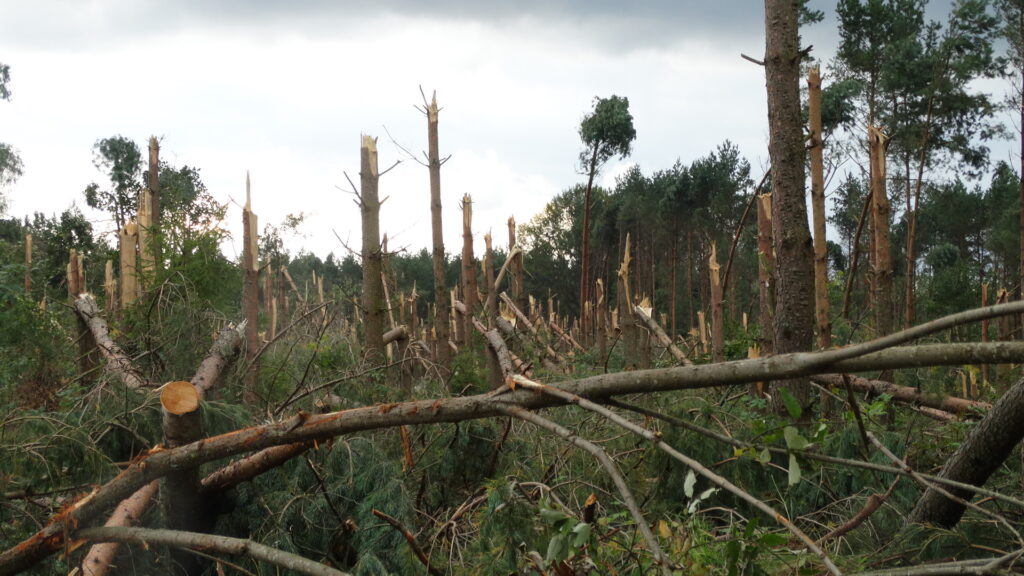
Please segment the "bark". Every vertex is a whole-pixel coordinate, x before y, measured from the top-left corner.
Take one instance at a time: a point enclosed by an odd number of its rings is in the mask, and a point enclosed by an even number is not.
[[[105,262],[104,279],[105,312],[110,317],[116,309],[117,291],[117,282],[114,276],[113,267],[113,261],[109,259]]]
[[[520,252],[512,265],[511,274],[510,290],[512,298],[516,305],[521,310],[527,310],[529,305],[525,288],[524,273],[523,254]],[[509,217],[508,222],[509,244],[508,253],[510,258],[518,245],[516,235],[516,223],[514,217]]]
[[[258,353],[260,347],[258,333],[259,312],[258,307],[258,254],[257,241],[258,217],[251,209],[251,184],[248,172],[246,178],[246,201],[243,211],[243,251],[242,258],[243,280],[242,307],[245,323],[246,360],[247,368],[243,376],[243,399],[246,405],[253,408],[258,400],[257,392],[259,368]]]
[[[446,261],[443,237],[440,171],[441,163],[439,155],[438,124],[438,108],[435,94],[429,104],[425,106],[428,123],[428,161],[430,185],[432,238],[432,253],[435,301],[434,312],[434,329],[437,341],[442,343],[436,347],[436,360],[445,374],[450,369],[451,351],[447,344],[450,338],[450,303],[447,297],[448,292],[445,275]]]
[[[872,195],[869,188],[869,193],[865,199],[853,240],[850,250],[852,254],[851,262],[847,276],[847,281],[844,291],[842,309],[841,315],[844,319],[849,320],[849,306],[853,283],[855,278],[859,260],[860,252],[860,241],[864,226],[868,220],[868,216],[872,205]]]
[[[153,244],[152,215],[152,197],[148,189],[142,189],[139,194],[137,217],[138,228],[137,255],[137,262],[140,275],[139,281],[140,285],[140,291],[144,291],[144,286],[152,281],[153,263],[152,248]]]
[[[810,132],[810,161],[814,256],[815,284],[815,315],[818,335],[817,342],[819,348],[824,349],[831,347],[831,325],[829,317],[827,254],[825,208],[823,153],[823,141],[821,113],[821,80],[819,67],[815,66],[808,72],[808,101]]]
[[[200,365],[191,381],[199,392],[201,396],[205,396],[218,381],[223,370],[231,360],[238,352],[247,330],[247,324],[244,320],[239,326],[230,325],[222,330],[207,356]]]
[[[136,369],[131,361],[123,351],[110,337],[107,323],[102,317],[93,297],[86,293],[78,296],[74,303],[74,307],[80,318],[85,322],[95,341],[100,352],[107,361],[107,369],[127,386],[133,389],[145,388],[151,386],[150,382]]]
[[[205,534],[167,530],[119,527],[105,527],[103,528],[90,528],[77,532],[81,538],[92,541],[136,543],[145,547],[151,544],[162,544],[186,550],[244,555],[281,567],[287,570],[311,576],[345,576],[345,573],[311,560],[249,540]]]
[[[139,489],[130,497],[119,504],[103,526],[108,527],[126,527],[139,524],[143,515],[151,502],[157,490],[158,482],[153,481]],[[119,543],[113,542],[93,545],[80,563],[82,573],[86,576],[106,576],[120,546]]]
[[[634,306],[633,311],[635,315],[670,353],[677,362],[684,365],[692,365],[693,363],[686,356],[673,342],[658,323],[639,306]]]
[[[608,349],[607,345],[608,337],[608,307],[603,280],[599,278],[596,282],[596,300],[597,304],[596,309],[596,339],[598,347],[599,360],[603,366],[608,355]]]
[[[137,226],[134,222],[128,222],[119,232],[120,274],[120,289],[121,309],[127,309],[138,298],[138,288],[136,262]]]
[[[622,336],[624,355],[624,370],[635,370],[639,364],[637,338],[637,331],[633,317],[633,301],[630,291],[629,275],[632,257],[630,253],[630,236],[627,232],[623,257],[618,273],[619,283],[617,293],[619,316],[619,323]]]
[[[494,363],[493,370],[491,374],[491,385],[494,387],[500,386],[513,372],[512,362],[510,354],[505,343],[496,329],[488,329],[474,317],[470,317],[475,329],[481,333],[485,338],[488,344],[489,350],[489,359],[492,359]]]
[[[585,315],[585,306],[589,302],[590,252],[590,246],[589,242],[590,230],[591,199],[594,179],[597,171],[598,147],[595,143],[589,164],[589,174],[584,196],[584,214],[582,234],[581,264],[579,314],[581,331],[584,335],[584,342],[589,343],[588,336],[588,320]]]
[[[199,491],[198,469],[194,467],[176,470],[169,473],[160,482],[161,503],[165,525],[172,530],[205,532],[212,526],[213,518],[207,513],[208,509]],[[164,448],[173,448],[186,445],[199,440],[204,437],[200,408],[200,393],[190,382],[176,381],[164,385],[161,394],[163,420]],[[205,562],[195,555],[179,550],[172,550],[170,556],[175,574],[198,575],[203,571]]]
[[[32,279],[31,275],[32,265],[32,251],[33,239],[31,234],[25,234],[24,265],[25,263],[24,288],[26,295],[30,295],[32,287]]]
[[[798,3],[788,0],[765,0],[766,49],[765,62],[767,89],[769,132],[769,148],[772,174],[773,228],[777,297],[774,321],[774,352],[781,353],[809,350],[813,344],[814,304],[814,281],[813,256],[804,187],[804,143],[799,90],[801,54],[799,50],[798,23]],[[777,383],[787,388],[803,407],[809,406],[809,385],[806,380],[797,379]],[[781,401],[776,401],[777,409],[785,411]],[[809,411],[804,410],[805,417],[810,417]]]
[[[560,400],[527,390],[516,390],[462,397],[376,405],[321,415],[300,414],[283,421],[239,430],[174,449],[156,449],[145,453],[115,478],[96,490],[92,497],[68,506],[31,538],[0,554],[0,576],[15,574],[30,568],[48,556],[60,551],[80,526],[84,526],[146,484],[174,470],[192,467],[234,455],[286,444],[322,440],[354,432],[407,425],[462,421],[504,415],[508,406],[536,409],[563,404]],[[931,345],[896,348],[830,363],[822,363],[821,358],[837,358],[832,352],[782,354],[769,358],[611,374],[557,383],[558,387],[570,393],[592,398],[606,398],[619,395],[727,386],[767,379],[789,378],[827,372],[844,372],[986,362],[993,363],[1024,362],[1024,342],[999,342],[986,345],[974,344]],[[1007,308],[1012,313],[1020,313],[1018,308]]]
[[[544,350],[543,357],[554,363],[560,363],[564,362],[564,358],[555,351],[551,346],[544,342],[537,330],[530,321],[528,317],[519,309],[507,294],[501,293],[499,296],[503,302],[516,318],[516,326],[522,326],[532,337],[536,345],[540,347]]]
[[[463,224],[462,271],[462,283],[463,295],[462,302],[466,305],[467,312],[463,319],[463,325],[464,339],[466,343],[471,342],[473,331],[472,318],[476,311],[478,303],[478,286],[473,246],[472,225],[472,200],[470,194],[465,194],[462,201]]]
[[[305,299],[298,289],[294,281],[291,276],[287,267],[283,266],[281,270],[282,275],[285,279],[295,295],[298,302],[305,305]]]
[[[307,451],[314,444],[311,442],[299,442],[269,447],[247,457],[238,460],[213,472],[200,481],[200,493],[209,494],[220,492],[249,480],[277,467],[291,459]]]
[[[384,325],[384,310],[382,290],[382,255],[379,217],[380,207],[378,184],[379,179],[376,140],[368,135],[363,135],[361,143],[360,193],[359,200],[362,217],[362,262],[363,266],[362,303],[364,318],[365,359],[374,364],[383,362],[385,353],[383,341]]]
[[[724,329],[723,296],[722,284],[719,276],[720,266],[717,261],[716,246],[712,243],[709,261],[710,293],[712,302],[711,311],[712,355],[714,363],[724,360]]]
[[[897,385],[887,381],[875,380],[854,376],[847,376],[852,388],[857,391],[874,395],[889,394],[896,401],[917,406],[923,406],[940,410],[958,415],[963,417],[976,416],[992,408],[992,404],[959,398],[924,393],[920,389]],[[824,374],[811,377],[812,381],[824,386],[834,388],[843,388],[844,384],[842,376],[834,374]]]
[[[492,240],[489,233],[484,235],[485,245],[484,263],[483,261],[486,296],[486,307],[484,314],[488,325],[492,325],[498,314],[494,269],[493,265]],[[509,370],[500,364],[498,349],[492,341],[492,337],[485,332],[484,334],[490,344],[487,360],[490,382],[493,387],[499,386],[503,382]],[[500,336],[494,331],[494,336],[500,341]]]
[[[1021,379],[1000,398],[988,413],[971,431],[967,438],[947,461],[939,476],[981,487],[1003,463],[1024,436],[1024,420],[1018,416],[1024,411],[1024,379]],[[920,499],[908,518],[909,523],[931,524],[945,528],[951,528],[959,522],[965,510],[964,504],[949,499],[931,486]],[[972,493],[951,487],[948,491],[963,499],[969,499]]]
[[[892,331],[893,323],[893,275],[889,234],[890,205],[886,189],[886,164],[885,153],[888,139],[877,127],[869,126],[868,136],[871,156],[872,224],[875,257],[873,307],[876,331],[876,336],[884,336]]]
[[[151,235],[157,239],[152,246],[152,254],[155,272],[161,271],[163,263],[162,244],[160,236],[162,222],[161,205],[161,192],[159,184],[159,143],[156,137],[152,136],[149,141],[148,151],[149,155],[149,173],[148,188],[150,195]]]
[[[761,329],[760,350],[762,354],[770,354],[773,350],[773,335],[772,331],[775,302],[774,279],[774,253],[771,242],[772,234],[771,193],[759,195],[757,218],[758,218],[758,255],[759,297],[760,325]]]
[[[99,353],[97,349],[97,342],[84,318],[80,316],[76,319],[78,334],[76,339],[78,343],[79,372],[86,383],[91,383],[95,377],[95,370],[99,363]],[[74,248],[69,251],[69,262],[67,268],[67,282],[69,293],[69,301],[74,303],[78,295],[82,294],[87,292],[84,265],[84,255],[79,253]]]

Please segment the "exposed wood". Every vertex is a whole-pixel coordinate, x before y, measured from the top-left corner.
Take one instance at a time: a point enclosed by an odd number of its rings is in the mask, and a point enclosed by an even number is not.
[[[138,297],[139,287],[137,279],[136,256],[136,247],[138,238],[136,222],[128,222],[119,232],[119,243],[120,265],[119,275],[120,281],[120,293],[121,309],[128,309]]]
[[[511,296],[517,307],[521,310],[527,310],[529,305],[525,285],[523,255],[521,250],[512,266],[510,288]],[[508,248],[509,258],[518,247],[516,223],[514,217],[509,217],[508,222],[509,246]]]
[[[138,236],[137,245],[137,262],[139,274],[140,291],[144,291],[145,285],[151,281],[154,265],[152,250],[153,243],[152,198],[150,191],[146,189],[142,189],[139,194],[137,217],[137,232]]]
[[[625,370],[635,370],[639,365],[637,338],[635,322],[633,316],[633,300],[630,290],[630,266],[632,258],[630,251],[631,238],[628,232],[625,238],[623,257],[617,274],[618,278],[618,289],[617,294],[619,315],[619,322],[623,343]]]
[[[684,365],[693,365],[692,361],[677,347],[667,335],[659,324],[648,315],[644,309],[639,306],[634,306],[633,310],[635,315],[657,339],[670,353],[677,362]]]
[[[162,544],[186,550],[243,555],[281,567],[287,570],[311,576],[345,576],[346,573],[294,554],[266,546],[251,540],[191,532],[131,527],[103,527],[78,530],[77,536],[88,541],[134,543],[146,547],[152,544]]]
[[[282,266],[281,269],[282,276],[286,279],[296,298],[300,303],[305,304],[305,298],[301,292],[298,289],[288,270],[287,266]],[[322,287],[322,283],[320,286]],[[322,304],[322,297],[321,302]]]
[[[986,319],[981,321],[981,342],[989,342],[989,321]],[[981,285],[981,301],[980,305],[984,307],[988,305],[988,283],[983,282]],[[990,381],[989,374],[989,365],[983,364],[980,366],[982,382],[987,385]],[[972,390],[971,399],[977,399],[978,396],[976,388]],[[912,293],[908,293],[910,296],[912,299]]]
[[[815,278],[815,312],[818,348],[825,349],[831,347],[831,323],[829,317],[828,283],[824,181],[823,152],[823,133],[821,113],[821,90],[822,84],[819,67],[815,65],[808,72],[808,102],[810,133],[810,166]]]
[[[513,373],[512,361],[505,343],[496,329],[487,329],[479,320],[474,317],[470,316],[472,322],[476,330],[480,332],[485,338],[490,350],[493,355],[500,381],[495,383],[493,377],[491,381],[492,386],[500,385],[505,379]]]
[[[472,229],[472,200],[470,194],[465,194],[461,202],[463,231],[462,262],[462,301],[465,305],[467,311],[463,318],[463,337],[466,344],[472,340],[473,329],[472,318],[476,311],[478,300],[477,266],[475,262]]]
[[[153,481],[141,488],[117,506],[104,525],[106,527],[124,527],[137,525],[141,522],[141,518],[151,502],[158,488],[158,481]],[[120,545],[115,542],[92,545],[80,564],[84,576],[105,576],[108,572],[115,557]]]
[[[608,353],[608,304],[603,279],[600,278],[595,281],[596,319],[596,339],[600,363],[604,366]],[[674,297],[672,306],[675,306]]]
[[[724,358],[724,324],[723,301],[723,292],[720,277],[720,266],[717,261],[716,246],[712,242],[709,260],[709,267],[711,306],[711,325],[712,357],[714,362],[721,362]]]
[[[871,157],[871,169],[872,225],[874,244],[874,267],[875,287],[872,299],[876,332],[876,336],[884,336],[892,331],[894,310],[892,297],[893,287],[893,274],[889,236],[890,205],[886,189],[886,160],[885,156],[888,138],[880,129],[874,126],[868,126],[868,138]]]
[[[773,324],[775,300],[774,289],[774,254],[771,242],[772,234],[771,193],[759,195],[757,206],[758,234],[758,265],[760,344],[760,351],[765,354],[770,354],[773,349],[773,335],[772,328]]]
[[[223,329],[208,354],[201,363],[191,381],[201,396],[205,396],[217,383],[225,367],[238,352],[248,328],[247,322],[243,321],[238,326],[230,325]]]
[[[110,338],[108,325],[101,315],[99,309],[91,295],[86,293],[79,295],[74,302],[74,307],[79,316],[84,320],[95,340],[97,346],[107,363],[107,369],[127,386],[134,389],[150,387],[149,381],[136,369],[131,361],[121,348]]]
[[[360,153],[361,158],[359,203],[362,217],[362,263],[363,271],[362,294],[362,307],[364,315],[364,357],[373,364],[383,362],[385,355],[383,339],[385,313],[381,283],[383,260],[380,230],[380,211],[378,158],[376,140],[368,135],[362,135]]]
[[[70,527],[84,525],[147,483],[181,466],[193,466],[238,454],[284,444],[324,439],[352,432],[396,426],[459,421],[503,414],[498,405],[516,405],[530,410],[561,404],[555,399],[524,390],[503,393],[498,402],[493,392],[475,396],[409,402],[359,408],[323,415],[303,415],[210,438],[186,447],[151,452],[140,458],[89,498],[71,506],[31,538],[0,554],[0,576],[15,574],[33,566],[47,556],[62,549]],[[891,349],[826,365],[813,362],[829,353],[821,352],[778,355],[771,358],[603,375],[558,383],[558,387],[571,393],[596,398],[627,394],[734,385],[764,379],[822,372],[851,371],[987,362],[992,363],[1024,362],[1024,342],[1002,342],[985,344],[930,345]],[[1019,313],[1019,309],[1007,307],[1013,313]]]
[[[441,164],[439,153],[438,126],[438,109],[435,92],[429,104],[424,101],[424,107],[427,118],[428,130],[428,166],[430,182],[432,242],[432,256],[435,300],[433,326],[437,341],[447,343],[451,337],[450,326],[450,302],[445,297],[448,292],[445,276],[446,258],[443,237],[440,170]],[[450,366],[451,352],[447,345],[436,346],[436,360],[443,372],[447,373]]]
[[[519,309],[508,295],[502,292],[499,297],[516,319],[516,327],[523,327],[526,332],[530,334],[535,344],[543,348],[544,352],[544,357],[553,362],[558,363],[564,362],[564,358],[559,354],[548,344],[544,341],[536,328],[530,321],[528,317]]]
[[[105,312],[109,316],[113,314],[117,308],[117,282],[113,270],[113,261],[109,259],[105,262],[104,279]]]
[[[162,408],[170,414],[180,416],[197,411],[199,407],[200,394],[192,383],[185,381],[172,381],[162,386],[160,398]]]
[[[253,407],[258,401],[258,382],[259,364],[258,353],[260,346],[258,332],[259,312],[258,301],[258,217],[251,209],[251,181],[247,171],[246,178],[246,200],[243,210],[242,220],[243,228],[243,249],[242,260],[243,280],[242,309],[245,322],[245,354],[247,369],[243,376],[243,399],[246,405]]]

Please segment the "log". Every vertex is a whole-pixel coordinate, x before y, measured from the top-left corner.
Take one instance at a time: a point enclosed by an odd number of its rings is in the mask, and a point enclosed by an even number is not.
[[[104,525],[106,527],[126,527],[139,524],[142,516],[148,507],[157,490],[158,482],[153,481],[139,489],[130,497],[119,504]],[[119,543],[113,542],[93,545],[80,564],[84,576],[104,576],[109,569],[119,548]]]
[[[74,300],[74,308],[89,329],[101,353],[107,362],[107,369],[127,386],[132,389],[137,389],[151,387],[151,383],[136,369],[131,361],[119,346],[110,338],[108,325],[102,317],[95,301],[90,294],[81,294]]]
[[[992,405],[986,402],[975,401],[954,397],[927,394],[916,388],[901,386],[883,380],[872,380],[855,376],[848,376],[851,387],[860,392],[875,394],[889,394],[893,399],[903,403],[931,408],[963,416],[977,416],[991,409]],[[828,387],[837,388],[843,388],[842,376],[835,374],[823,374],[811,377],[812,382]]]
[[[198,391],[201,397],[205,397],[206,393],[217,383],[223,370],[235,355],[237,355],[247,330],[247,323],[244,319],[238,326],[230,325],[222,331],[207,356],[200,365],[191,381]]]

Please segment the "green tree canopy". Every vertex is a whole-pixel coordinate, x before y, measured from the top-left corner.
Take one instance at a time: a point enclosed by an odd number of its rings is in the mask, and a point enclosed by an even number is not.
[[[118,228],[123,228],[126,222],[131,219],[137,210],[137,200],[136,195],[140,187],[142,156],[140,149],[133,141],[121,135],[98,140],[94,145],[93,150],[95,167],[106,174],[110,181],[112,187],[108,190],[101,189],[97,183],[91,183],[84,191],[87,206],[109,212],[113,217]]]

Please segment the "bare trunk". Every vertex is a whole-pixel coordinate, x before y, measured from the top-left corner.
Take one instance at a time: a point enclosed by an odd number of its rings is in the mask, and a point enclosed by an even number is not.
[[[129,358],[119,346],[110,338],[108,325],[101,315],[93,297],[87,293],[78,295],[73,305],[80,318],[84,320],[97,344],[97,347],[107,362],[107,370],[116,376],[129,388],[136,389],[149,387],[150,383],[134,366]]]
[[[138,297],[138,288],[136,262],[137,228],[135,222],[129,222],[119,231],[120,275],[120,293],[121,309],[128,309]]]
[[[245,337],[246,345],[246,369],[243,382],[243,400],[250,407],[254,407],[259,398],[257,389],[259,368],[258,357],[259,344],[258,327],[259,318],[258,299],[258,217],[251,209],[251,181],[247,172],[246,181],[246,201],[243,211],[243,251],[242,258],[243,280],[242,309],[246,325]]]
[[[769,354],[774,350],[773,343],[774,339],[772,329],[775,304],[774,281],[774,253],[772,247],[772,236],[771,193],[759,195],[757,216],[758,222],[758,258],[760,321],[761,332],[760,345],[760,351],[763,356]]]
[[[872,219],[875,257],[875,282],[873,298],[876,332],[876,336],[883,336],[892,332],[893,322],[893,277],[889,236],[890,205],[886,189],[886,161],[885,156],[887,137],[877,128],[871,125],[868,136],[871,156],[871,179],[873,215]]]
[[[823,153],[823,141],[821,113],[821,81],[819,67],[815,66],[808,73],[808,102],[811,135],[810,156],[812,212],[814,233],[815,295],[815,312],[817,327],[819,348],[824,349],[831,347],[831,328],[829,314],[827,256],[825,210]]]
[[[633,307],[632,297],[630,291],[630,266],[632,258],[630,251],[630,236],[627,232],[625,243],[622,262],[618,272],[619,284],[617,294],[618,300],[619,320],[624,350],[624,361],[626,370],[635,370],[638,366],[638,352],[637,331],[632,311]]]
[[[445,275],[446,261],[443,237],[440,168],[438,129],[438,108],[435,94],[426,109],[428,124],[428,153],[431,205],[432,243],[433,249],[432,254],[435,296],[433,325],[437,341],[441,343],[436,348],[436,360],[446,374],[450,366],[451,352],[448,343],[450,336],[450,304]]]
[[[24,262],[25,266],[24,283],[24,289],[27,296],[31,296],[32,282],[31,272],[32,270],[32,246],[33,242],[31,234],[25,234],[25,243]]]
[[[485,247],[484,261],[483,263],[487,306],[484,314],[488,327],[493,327],[498,311],[493,263],[492,240],[490,233],[484,235]],[[499,362],[499,350],[492,342],[487,355],[487,362],[489,370],[491,385],[495,387],[500,386],[507,374],[504,368]]]
[[[150,195],[151,234],[154,239],[152,246],[152,255],[154,267],[154,271],[158,272],[162,270],[163,262],[161,231],[162,220],[161,207],[161,192],[159,184],[159,143],[156,137],[152,136],[149,141],[149,171],[148,188]]]
[[[711,254],[709,258],[709,271],[711,299],[711,325],[712,357],[714,362],[721,362],[724,358],[724,330],[723,297],[722,287],[720,277],[720,266],[717,260],[715,243],[711,244]]]
[[[513,263],[511,269],[511,297],[520,310],[528,310],[528,304],[527,293],[525,289],[523,255],[519,254]],[[511,256],[517,246],[516,227],[516,223],[514,217],[509,217],[508,222],[509,243],[508,254]]]
[[[813,256],[804,187],[804,145],[799,90],[798,5],[791,0],[765,0],[766,49],[765,62],[767,85],[773,205],[773,236],[775,251],[777,294],[774,329],[776,353],[806,351],[812,347],[814,318],[814,281]],[[795,379],[775,383],[787,388],[803,407],[809,406],[809,383],[804,379]],[[777,402],[778,408],[782,410],[782,402]],[[804,410],[805,417],[811,416]]]
[[[841,315],[844,319],[849,320],[849,308],[852,289],[858,266],[860,252],[860,241],[864,226],[868,220],[872,203],[872,195],[869,190],[863,206],[850,250],[851,254],[851,262],[848,271],[846,285],[844,291]],[[870,258],[873,260],[873,253]]]
[[[379,363],[383,361],[385,352],[383,340],[385,311],[383,306],[382,283],[382,255],[379,217],[380,205],[378,190],[378,169],[376,139],[364,134],[361,142],[360,195],[359,200],[362,217],[362,257],[363,269],[362,306],[364,314],[364,333],[365,343],[364,356],[370,363]]]
[[[472,317],[476,311],[478,304],[478,288],[476,266],[473,246],[472,223],[472,200],[470,194],[465,194],[462,201],[463,221],[462,275],[462,287],[463,291],[462,300],[468,310],[463,319],[464,326],[463,330],[465,342],[468,344],[473,341],[474,328],[472,324]]]
[[[590,247],[589,243],[591,200],[593,184],[597,169],[597,159],[598,149],[595,144],[592,154],[589,167],[589,175],[584,197],[584,215],[582,235],[580,290],[579,315],[581,327],[581,331],[584,335],[584,344],[589,344],[587,333],[588,326],[585,311],[586,305],[589,301],[589,279]]]

